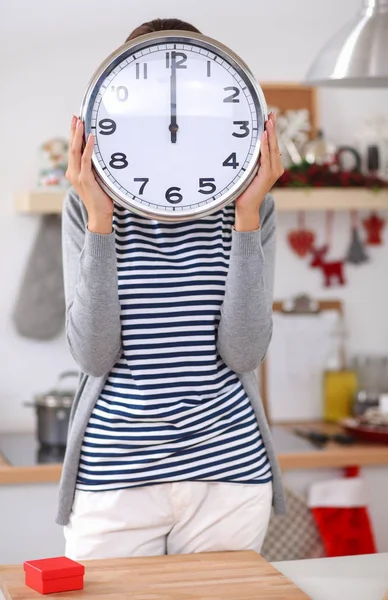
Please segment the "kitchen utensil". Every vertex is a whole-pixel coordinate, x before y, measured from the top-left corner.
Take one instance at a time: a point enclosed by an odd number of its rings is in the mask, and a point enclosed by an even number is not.
[[[322,432],[318,431],[298,429],[294,429],[293,432],[300,437],[307,439],[316,447],[321,448],[325,446],[329,439],[328,435]]]
[[[44,446],[58,446],[62,447],[66,446],[70,412],[75,392],[75,389],[61,389],[58,387],[63,380],[72,377],[78,377],[78,372],[74,371],[67,371],[60,374],[58,380],[56,387],[44,394],[35,396],[34,402],[30,403],[25,403],[25,406],[32,406],[36,408],[37,422],[37,434],[40,444]]]
[[[350,435],[340,433],[332,434],[328,434],[321,431],[314,430],[294,429],[294,433],[300,437],[307,439],[317,447],[322,449],[329,441],[333,441],[341,445],[351,445],[355,443],[355,438]]]
[[[371,399],[375,398],[377,400],[379,394],[388,392],[388,356],[380,355],[357,355],[352,358],[352,367],[357,373],[359,384],[359,389],[367,394]]]
[[[348,418],[350,419],[345,419],[340,422],[341,426],[351,435],[360,441],[384,444],[388,444],[388,427],[379,427],[368,425],[363,424],[361,425],[358,420],[353,418]]]
[[[367,392],[364,390],[359,390],[355,396],[353,404],[353,416],[358,417],[362,416],[367,410],[371,408],[375,408],[379,406],[379,395],[375,393]]]
[[[341,146],[337,148],[336,157],[336,162],[341,171],[352,171],[361,172],[361,156],[359,152],[354,147],[348,146]]]

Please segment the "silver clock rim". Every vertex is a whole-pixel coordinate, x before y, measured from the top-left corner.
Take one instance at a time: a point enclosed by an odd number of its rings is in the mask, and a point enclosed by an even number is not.
[[[81,103],[80,116],[85,125],[85,141],[90,133],[90,117],[93,104],[92,99],[96,91],[99,81],[115,68],[115,63],[121,62],[121,56],[129,51],[133,52],[158,40],[164,40],[160,43],[199,43],[209,50],[215,51],[222,57],[233,64],[238,72],[243,73],[247,77],[254,92],[253,98],[257,112],[262,114],[264,122],[268,117],[268,111],[263,91],[247,65],[238,55],[225,45],[210,37],[190,32],[171,30],[147,34],[125,43],[112,52],[96,70],[90,80]],[[93,152],[92,162],[94,173],[99,183],[106,193],[119,205],[141,216],[165,222],[183,222],[210,215],[237,199],[252,181],[257,172],[260,152],[260,135],[258,137],[252,158],[246,171],[228,193],[209,206],[200,207],[174,214],[169,214],[153,209],[148,210],[145,205],[140,207],[124,194],[120,195],[119,190],[113,188],[109,179],[102,170]]]

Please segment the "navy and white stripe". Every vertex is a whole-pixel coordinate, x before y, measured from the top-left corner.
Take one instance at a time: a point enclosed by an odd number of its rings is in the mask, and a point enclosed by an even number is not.
[[[98,491],[184,480],[221,481],[248,483],[264,483],[271,480],[271,470],[251,404],[238,377],[221,359],[216,350],[216,332],[220,317],[230,256],[234,208],[233,203],[211,216],[185,223],[164,223],[149,220],[117,207],[114,214],[123,346],[123,355],[111,371],[92,413],[83,441],[76,489]]]

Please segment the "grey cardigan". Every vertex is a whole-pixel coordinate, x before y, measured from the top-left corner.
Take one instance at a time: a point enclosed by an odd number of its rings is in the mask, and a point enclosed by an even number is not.
[[[122,353],[120,312],[115,241],[115,233],[104,235],[92,233],[87,229],[87,212],[78,195],[71,188],[66,197],[63,210],[63,247],[64,279],[67,311],[66,318],[67,338],[70,350],[81,371],[79,384],[71,410],[68,441],[60,485],[57,523],[63,525],[68,523],[74,498],[79,461],[83,437],[92,411],[109,373]],[[285,505],[281,475],[259,393],[257,380],[254,372],[263,360],[268,348],[272,332],[272,293],[275,247],[275,211],[273,199],[268,195],[260,208],[261,229],[250,232],[233,231],[230,261],[220,321],[217,332],[217,346],[219,354],[227,365],[238,374],[253,406],[272,469],[273,477],[273,502],[276,513],[284,513]]]

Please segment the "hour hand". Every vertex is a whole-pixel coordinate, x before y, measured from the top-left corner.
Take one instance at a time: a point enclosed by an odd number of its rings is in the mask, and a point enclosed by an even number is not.
[[[176,118],[174,123],[172,119],[171,123],[169,127],[169,129],[171,133],[171,141],[172,143],[176,143],[177,141],[177,132],[179,128],[179,127],[176,122]]]

